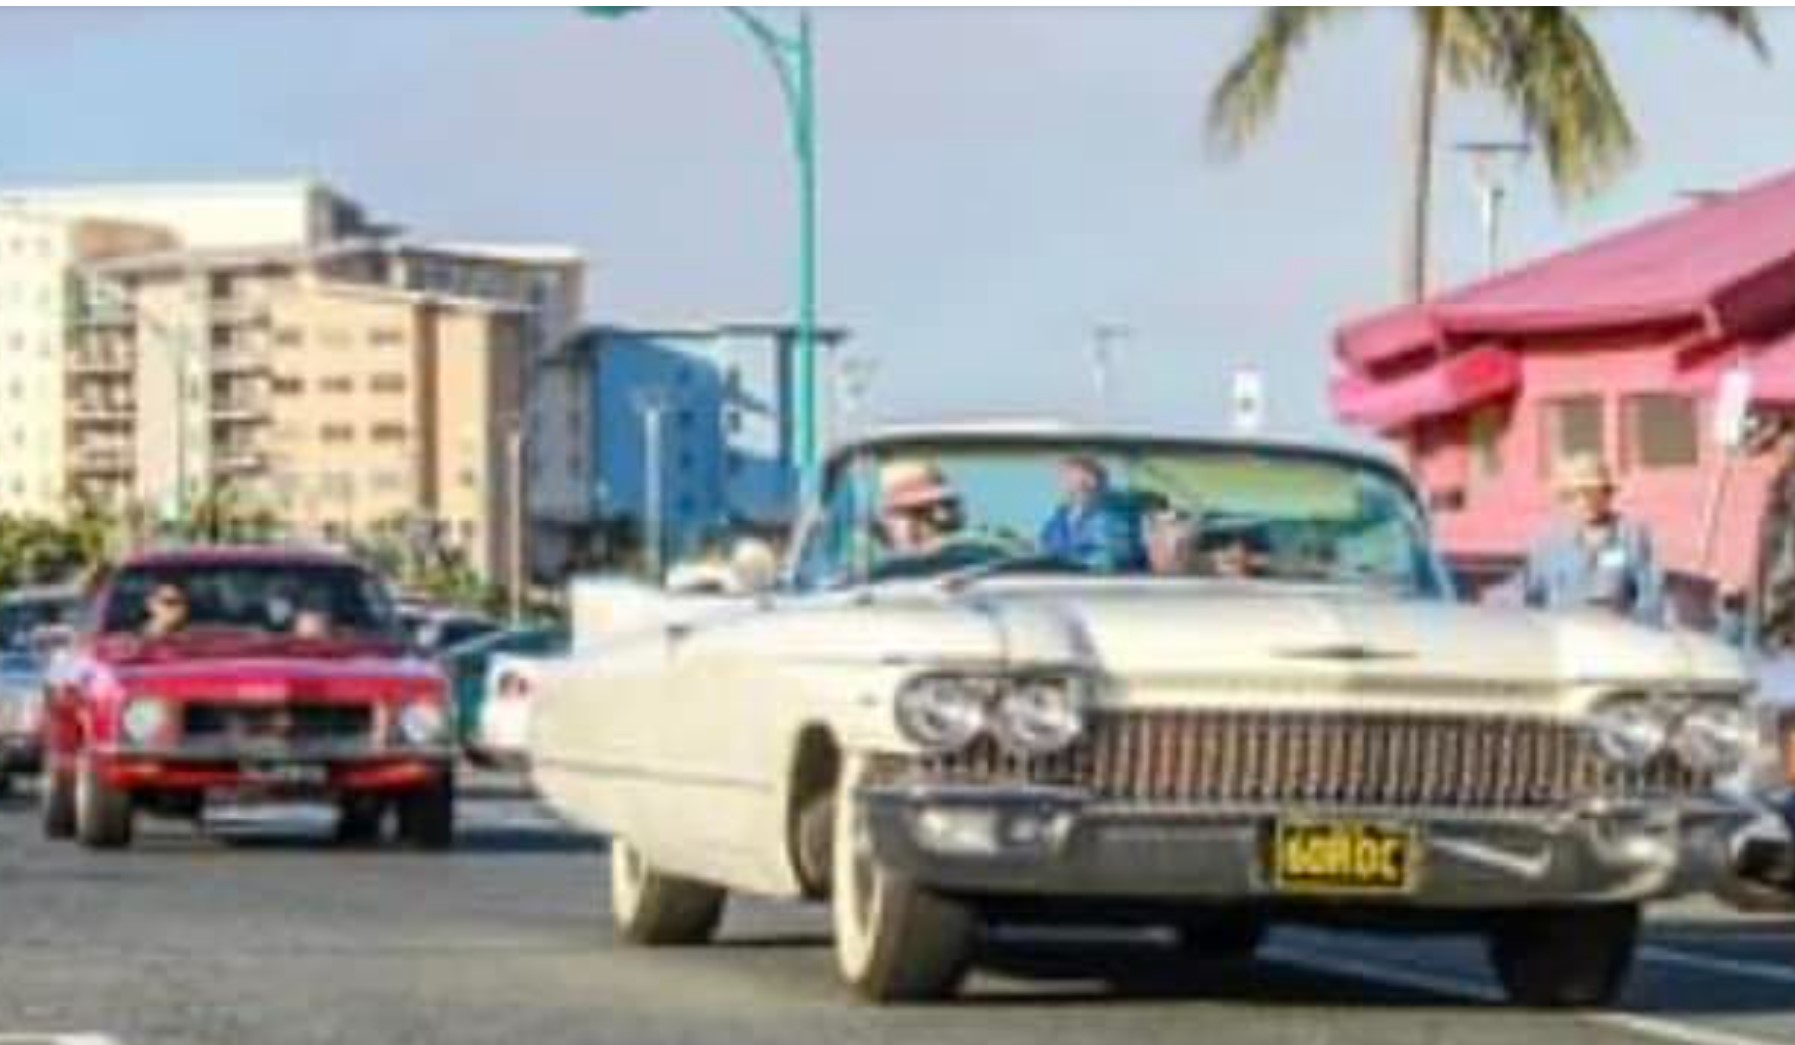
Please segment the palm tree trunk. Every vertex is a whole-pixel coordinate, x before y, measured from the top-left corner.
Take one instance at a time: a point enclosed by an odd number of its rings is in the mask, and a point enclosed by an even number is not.
[[[1441,23],[1443,13],[1441,8],[1419,8],[1419,42],[1411,113],[1410,140],[1411,184],[1403,254],[1403,290],[1407,301],[1416,302],[1424,300],[1428,290],[1430,219],[1436,111],[1439,96]]]

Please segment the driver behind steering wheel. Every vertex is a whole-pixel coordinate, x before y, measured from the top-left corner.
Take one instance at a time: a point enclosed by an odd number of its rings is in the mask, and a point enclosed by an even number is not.
[[[965,522],[960,496],[938,465],[928,461],[898,460],[886,464],[880,471],[881,502],[879,534],[887,551],[897,556],[928,556],[939,552],[964,530]]]

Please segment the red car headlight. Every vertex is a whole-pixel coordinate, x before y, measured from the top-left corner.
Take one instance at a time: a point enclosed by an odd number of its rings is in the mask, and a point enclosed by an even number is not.
[[[164,738],[174,719],[174,711],[169,702],[161,698],[152,696],[138,696],[127,699],[120,718],[121,739],[132,745],[145,746]]]
[[[449,739],[450,725],[447,710],[441,702],[426,700],[417,700],[408,703],[401,708],[395,722],[396,737],[403,743],[416,746],[426,746],[444,743]]]

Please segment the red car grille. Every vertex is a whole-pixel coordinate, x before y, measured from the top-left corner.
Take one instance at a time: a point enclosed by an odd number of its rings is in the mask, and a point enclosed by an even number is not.
[[[271,742],[304,743],[370,741],[375,731],[372,706],[349,704],[314,704],[246,705],[222,703],[192,703],[184,708],[181,733],[186,741]]]
[[[1145,710],[1097,714],[1085,739],[1067,751],[1046,757],[1017,758],[985,739],[963,752],[923,759],[921,771],[927,781],[959,784],[1022,783],[1080,788],[1107,804],[1150,806],[1238,806],[1299,805],[1348,808],[1543,809],[1602,799],[1627,801],[1684,795],[1707,789],[1714,781],[1666,759],[1635,771],[1617,767],[1602,757],[1591,738],[1576,725],[1539,718],[1231,711]]]

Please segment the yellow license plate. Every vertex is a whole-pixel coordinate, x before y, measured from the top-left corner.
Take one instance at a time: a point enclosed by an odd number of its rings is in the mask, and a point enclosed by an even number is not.
[[[1363,822],[1283,820],[1277,823],[1271,857],[1271,869],[1274,886],[1281,891],[1303,893],[1403,894],[1414,889],[1421,852],[1420,836],[1413,826]]]

